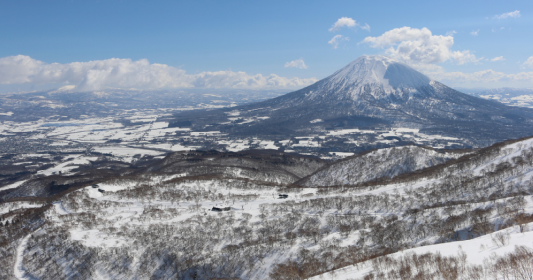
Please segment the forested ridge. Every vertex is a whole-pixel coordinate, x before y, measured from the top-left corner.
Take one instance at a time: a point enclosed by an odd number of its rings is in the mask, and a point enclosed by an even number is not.
[[[393,253],[427,248],[455,241],[468,242],[490,237],[493,252],[515,242],[520,234],[528,234],[533,220],[533,137],[496,144],[484,149],[452,154],[412,146],[380,150],[329,164],[307,157],[285,157],[281,155],[233,154],[229,157],[219,153],[173,154],[145,170],[104,177],[97,181],[48,198],[20,198],[0,203],[0,257],[6,265],[0,267],[0,279],[13,279],[24,277],[39,279],[304,279],[324,274],[326,278],[343,269],[366,269],[360,279],[529,279],[533,257],[531,244],[509,249],[507,253],[491,255],[488,248],[485,264],[469,263],[469,252],[446,256],[430,251],[398,255]],[[376,170],[374,177],[367,180],[325,185],[300,183],[319,173],[334,169],[341,172],[334,176],[340,181],[359,172],[357,160],[370,155],[372,160],[365,160],[365,172]],[[234,163],[220,173],[221,161]],[[215,207],[230,207],[230,211],[210,211]],[[280,198],[279,194],[287,194],[288,198]],[[515,273],[519,267],[523,273]]]

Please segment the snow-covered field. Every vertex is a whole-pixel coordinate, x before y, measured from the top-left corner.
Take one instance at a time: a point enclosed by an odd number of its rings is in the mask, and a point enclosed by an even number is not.
[[[21,180],[23,181],[19,181],[15,183],[4,186],[0,188],[0,190],[5,190],[19,187],[21,185],[28,180]]]
[[[90,164],[91,161],[94,161],[98,159],[97,157],[75,156],[69,156],[64,159],[63,163],[57,165],[51,168],[44,170],[39,171],[38,174],[46,175],[48,176],[54,174],[62,173],[63,174],[67,174],[70,170],[75,169],[79,167],[79,165],[83,165]]]
[[[131,162],[133,147],[139,147],[145,149],[137,154],[155,155],[162,152],[185,151],[206,148],[206,144],[216,146],[216,149],[235,152],[252,148],[257,149],[292,150],[329,159],[343,157],[351,151],[338,150],[335,155],[317,151],[342,138],[353,150],[369,144],[396,145],[399,139],[421,145],[432,146],[436,148],[443,148],[462,143],[462,139],[420,133],[418,129],[406,128],[395,128],[387,130],[341,129],[316,133],[306,136],[296,137],[297,141],[286,140],[276,141],[269,139],[259,139],[255,137],[237,137],[215,130],[193,131],[188,127],[169,127],[169,122],[160,120],[183,108],[175,109],[117,110],[114,115],[98,117],[84,115],[77,119],[64,119],[66,116],[57,116],[45,117],[35,121],[23,122],[6,121],[0,122],[0,141],[24,133],[25,138],[32,141],[40,141],[51,150],[63,153],[86,151],[100,151],[104,153],[118,149],[110,154],[117,155],[116,159]],[[238,110],[228,112],[229,119],[240,125],[263,121],[269,117],[264,116],[242,119]],[[312,120],[312,123],[319,123],[324,120]],[[156,152],[146,152],[151,149]]]

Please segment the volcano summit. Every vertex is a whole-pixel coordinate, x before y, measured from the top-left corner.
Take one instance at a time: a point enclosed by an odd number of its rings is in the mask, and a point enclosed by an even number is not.
[[[466,147],[484,146],[507,139],[533,135],[533,109],[510,107],[496,102],[475,97],[457,91],[420,73],[409,66],[384,56],[362,56],[328,77],[300,90],[275,98],[261,102],[230,108],[179,113],[170,122],[175,126],[187,125],[196,131],[218,131],[236,136],[291,137],[326,134],[331,130],[364,129],[385,131],[396,128],[411,128],[429,135],[442,135],[461,139],[459,146]]]

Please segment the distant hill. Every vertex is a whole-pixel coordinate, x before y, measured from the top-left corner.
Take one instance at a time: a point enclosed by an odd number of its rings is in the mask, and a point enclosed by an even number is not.
[[[466,92],[474,96],[475,96],[490,100],[494,100],[509,106],[525,107],[529,108],[533,108],[533,88],[512,88],[504,87],[506,88],[501,88],[478,91]]]

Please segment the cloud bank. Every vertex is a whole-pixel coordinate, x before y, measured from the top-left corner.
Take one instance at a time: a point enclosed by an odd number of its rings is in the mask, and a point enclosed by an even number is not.
[[[531,56],[523,63],[526,67],[527,66],[531,68],[533,68],[533,56]]]
[[[452,82],[456,84],[487,84],[491,83],[493,84],[515,82],[520,82],[531,83],[533,80],[533,72],[522,72],[514,74],[506,74],[502,72],[498,72],[491,69],[470,73],[456,72],[438,72],[426,72],[429,76],[436,80],[443,81],[448,81]]]
[[[163,64],[151,63],[145,59],[136,61],[115,58],[85,62],[74,62],[65,64],[55,63],[48,64],[24,55],[17,55],[0,58],[0,84],[65,84],[74,85],[76,91],[90,91],[108,88],[128,88],[145,89],[172,88],[242,88],[251,89],[274,88],[293,88],[305,86],[316,82],[317,78],[310,78],[306,79],[281,77],[274,74],[264,76],[260,74],[252,75],[242,72],[225,71],[207,72],[196,74],[187,74],[185,70],[180,69]]]
[[[468,50],[460,51],[452,51],[451,48],[454,43],[454,38],[450,35],[445,36],[439,35],[433,35],[429,29],[425,28],[420,29],[407,27],[393,29],[384,33],[380,36],[376,37],[367,37],[361,42],[368,44],[373,48],[384,48],[386,54],[398,60],[411,64],[433,64],[442,62],[452,60],[457,64],[462,64],[470,62],[476,62],[480,60]]]

